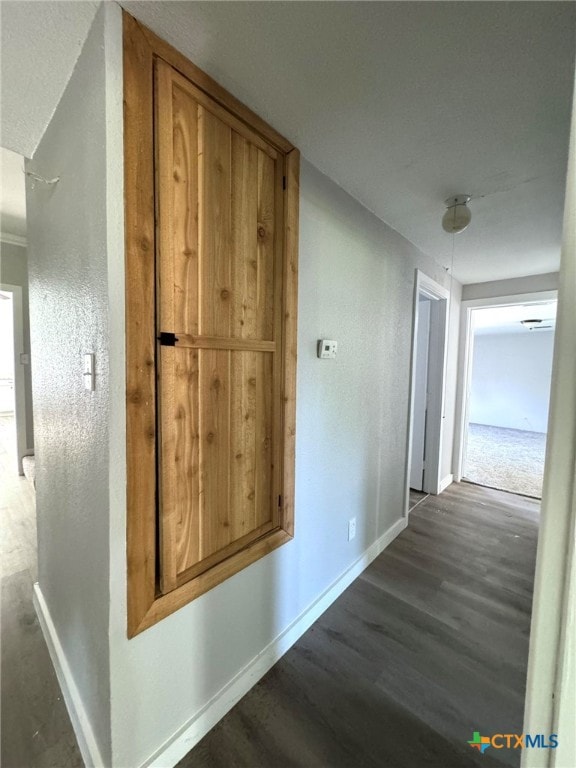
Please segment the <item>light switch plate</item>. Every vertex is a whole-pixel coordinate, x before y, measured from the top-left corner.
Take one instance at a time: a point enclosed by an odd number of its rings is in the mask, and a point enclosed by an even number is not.
[[[84,354],[84,368],[83,373],[84,387],[86,390],[93,391],[95,390],[95,355],[92,353]]]
[[[348,541],[350,541],[354,539],[356,535],[356,517],[349,519],[348,528]]]
[[[337,341],[331,340],[322,339],[318,341],[317,346],[317,350],[318,358],[323,359],[328,359],[336,357],[337,345]]]

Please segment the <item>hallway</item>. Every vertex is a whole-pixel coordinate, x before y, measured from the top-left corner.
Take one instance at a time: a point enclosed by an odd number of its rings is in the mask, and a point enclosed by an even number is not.
[[[538,524],[538,502],[462,483],[451,487],[439,497],[428,497],[411,512],[409,528],[365,571],[244,699],[180,762],[180,768],[258,768],[364,766],[404,768],[519,765],[520,754],[514,750],[489,751],[481,756],[466,744],[474,732],[521,732],[534,564]],[[35,554],[28,538],[34,524],[33,493],[24,480],[9,472],[4,452],[2,458],[2,545],[14,565],[2,583],[2,764],[7,768],[69,768],[83,765],[31,602]],[[14,542],[22,535],[21,549]]]
[[[0,764],[6,768],[80,768],[83,764],[70,721],[32,603],[32,586],[37,577],[35,496],[31,482],[16,473],[13,416],[1,415],[0,420],[0,561],[2,566],[1,607],[1,753]]]

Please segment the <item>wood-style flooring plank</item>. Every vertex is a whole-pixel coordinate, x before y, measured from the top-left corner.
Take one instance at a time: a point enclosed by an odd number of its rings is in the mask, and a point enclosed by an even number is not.
[[[521,733],[539,506],[531,500],[483,488],[456,484],[438,497],[430,496],[413,508],[408,528],[359,577],[296,644],[211,732],[179,763],[179,768],[309,768],[373,768],[465,768],[469,766],[519,766],[520,754],[517,750],[489,750],[482,756],[466,744],[475,729],[483,733]]]

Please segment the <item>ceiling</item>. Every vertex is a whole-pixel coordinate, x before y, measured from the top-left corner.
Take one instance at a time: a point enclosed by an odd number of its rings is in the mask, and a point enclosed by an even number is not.
[[[29,2],[25,0],[0,0],[0,65],[1,77],[0,100],[0,145],[31,158],[46,128],[59,101],[78,57],[99,4],[90,0],[79,2],[72,0]]]
[[[168,0],[122,0],[121,5],[188,56],[296,144],[306,158],[396,230],[444,266],[451,262],[452,238],[440,229],[444,198],[455,193],[471,194],[472,224],[455,239],[454,276],[462,282],[472,283],[550,272],[558,270],[575,47],[576,3],[564,2],[172,2]],[[18,112],[20,129],[2,133],[1,144],[31,155],[55,106],[54,95],[45,93],[46,78],[31,74],[41,70],[36,44],[40,40],[42,50],[55,42],[71,56],[53,55],[48,69],[60,85],[70,74],[69,58],[77,57],[77,40],[85,35],[95,3],[63,3],[70,8],[41,30],[31,14],[5,7],[39,4],[2,2],[0,6],[10,22],[10,76],[3,85],[3,100]],[[32,101],[37,119],[25,121],[22,113]],[[5,134],[14,137],[11,145],[3,143]],[[65,28],[64,46],[58,35]]]
[[[554,331],[556,322],[557,300],[550,301],[482,308],[476,308],[472,310],[473,328],[476,335],[545,333]],[[529,319],[537,319],[542,321],[539,327],[531,330],[520,322]]]

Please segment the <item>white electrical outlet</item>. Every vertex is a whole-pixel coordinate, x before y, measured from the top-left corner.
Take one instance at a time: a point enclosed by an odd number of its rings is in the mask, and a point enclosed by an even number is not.
[[[355,538],[356,534],[356,519],[355,517],[351,519],[350,518],[348,525],[348,541],[350,541]]]

